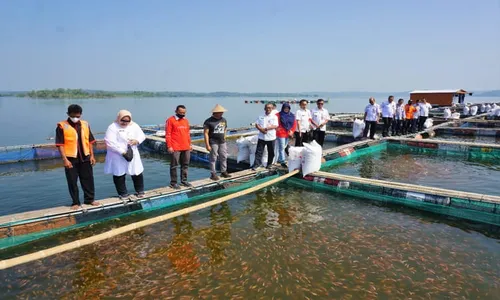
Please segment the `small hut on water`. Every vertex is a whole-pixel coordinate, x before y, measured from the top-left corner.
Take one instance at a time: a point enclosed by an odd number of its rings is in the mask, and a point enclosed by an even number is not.
[[[428,103],[430,103],[434,106],[452,106],[454,97],[458,98],[458,103],[462,105],[465,101],[465,97],[468,93],[468,95],[472,95],[472,93],[462,89],[456,90],[417,90],[410,92],[410,99],[414,101],[414,102],[418,99],[426,99]]]

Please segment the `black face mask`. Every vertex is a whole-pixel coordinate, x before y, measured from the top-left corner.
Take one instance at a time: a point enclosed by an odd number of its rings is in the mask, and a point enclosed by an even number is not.
[[[184,118],[185,116],[186,115],[176,114],[176,116],[180,119]]]

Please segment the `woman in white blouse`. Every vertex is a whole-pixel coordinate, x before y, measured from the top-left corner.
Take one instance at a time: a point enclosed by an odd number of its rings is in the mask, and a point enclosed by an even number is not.
[[[131,175],[136,193],[137,197],[144,197],[143,166],[138,147],[145,139],[145,135],[139,125],[132,121],[132,117],[130,112],[125,110],[120,110],[115,121],[108,128],[106,132],[105,139],[107,150],[104,169],[105,174],[113,174],[113,180],[117,191],[121,199],[127,199],[129,196],[126,185],[126,174]],[[132,152],[133,158],[129,159]],[[128,148],[130,145],[131,151]]]

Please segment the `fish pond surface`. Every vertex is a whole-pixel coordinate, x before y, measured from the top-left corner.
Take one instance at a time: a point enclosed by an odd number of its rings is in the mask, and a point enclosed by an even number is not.
[[[71,205],[71,200],[69,194],[63,165],[60,159],[33,161],[0,165],[0,184],[2,192],[0,196],[0,215],[4,215],[40,209]],[[144,167],[144,182],[146,190],[168,186],[170,179],[169,170],[170,162],[166,156],[142,153],[141,156]],[[105,155],[97,155],[96,159],[98,163],[94,167],[95,196],[96,200],[117,196],[111,174],[104,174],[104,163]],[[192,163],[189,169],[188,180],[192,181],[209,177],[209,171]],[[129,175],[127,176],[127,187],[130,193],[134,193],[133,184]],[[80,200],[83,204],[83,192],[80,188]]]
[[[491,144],[500,144],[500,137],[488,136],[476,136],[454,135],[442,134],[438,134],[433,138],[431,139],[436,140],[436,139],[441,140],[446,140],[462,142],[476,143]]]
[[[150,299],[377,299],[497,299],[500,294],[500,245],[498,237],[464,223],[443,219],[438,216],[392,206],[382,206],[358,199],[295,188],[286,184],[280,184],[228,202],[118,236],[104,241],[6,270],[0,271],[0,298],[69,298],[90,299],[104,297]],[[81,237],[82,231],[74,231],[57,238],[61,244]]]
[[[456,153],[456,155],[441,155],[437,151],[431,150],[424,152],[417,148],[393,146],[389,145],[386,150],[353,158],[342,164],[328,167],[326,171],[330,172],[367,178],[400,182],[477,193],[495,195],[500,195],[500,165],[497,158],[492,157],[472,158],[463,153]]]

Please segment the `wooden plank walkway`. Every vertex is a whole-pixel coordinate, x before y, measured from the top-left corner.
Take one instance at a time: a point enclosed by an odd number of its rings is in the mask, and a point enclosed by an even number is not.
[[[118,205],[125,205],[132,204],[136,201],[141,202],[150,198],[158,196],[164,196],[178,194],[211,186],[219,185],[239,179],[242,179],[254,177],[258,173],[262,174],[270,172],[266,169],[253,171],[251,169],[238,172],[232,173],[231,172],[232,178],[226,179],[221,178],[220,180],[214,181],[208,178],[190,182],[194,185],[192,188],[183,187],[179,190],[176,190],[169,187],[164,187],[151,190],[145,192],[145,197],[139,198],[131,196],[129,201],[125,203],[117,197],[114,197],[97,200],[102,204],[99,206],[83,205],[81,209],[75,210],[71,210],[69,206],[63,206],[14,214],[0,217],[0,226],[8,225],[9,222],[20,222],[32,219],[36,219],[52,217],[58,217],[74,215],[85,213],[89,213]]]
[[[311,174],[309,176],[325,178],[370,185],[403,190],[426,194],[467,199],[482,202],[488,202],[498,204],[500,204],[500,196],[496,196],[483,194],[474,193],[458,191],[432,187],[403,183],[363,178],[359,177],[319,171]]]

